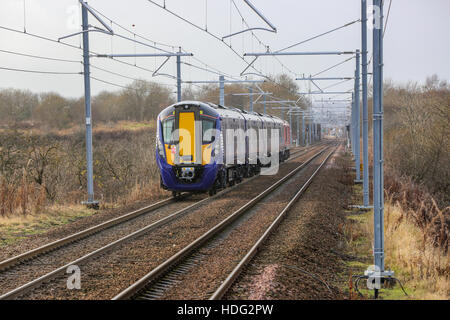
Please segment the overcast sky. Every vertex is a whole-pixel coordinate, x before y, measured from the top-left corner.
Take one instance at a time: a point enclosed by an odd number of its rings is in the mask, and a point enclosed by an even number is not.
[[[411,81],[423,82],[426,77],[435,73],[446,80],[450,78],[449,50],[450,12],[450,0],[393,0],[385,37],[385,77],[400,83]],[[237,78],[246,64],[221,42],[202,31],[193,27],[146,0],[90,0],[90,5],[111,19],[136,33],[154,41],[160,42],[192,52],[196,58],[182,58],[185,62],[205,67],[202,62]],[[337,27],[360,18],[360,0],[253,0],[254,5],[263,13],[278,30],[276,34],[263,31],[255,31],[256,35],[274,51]],[[0,5],[0,26],[36,34],[54,39],[80,30],[79,9],[78,0],[1,0]],[[208,30],[219,37],[244,29],[241,18],[230,0],[166,0],[167,8]],[[81,75],[47,75],[0,70],[0,88],[26,88],[34,92],[55,91],[67,96],[75,97],[83,95],[83,79]],[[0,49],[26,54],[80,61],[82,51],[22,34],[0,29]],[[291,51],[346,51],[360,48],[360,22],[349,27],[291,49]],[[70,72],[82,72],[82,63],[48,61],[0,52],[0,67],[47,71]],[[154,53],[154,49],[98,33],[90,33],[91,50],[100,53]],[[314,74],[347,58],[342,56],[298,57],[279,57],[286,68],[297,74]],[[175,80],[162,76],[153,77],[151,72],[105,59],[91,58],[92,65],[129,77],[146,79],[170,85],[175,90]],[[232,38],[231,43],[236,52],[265,51],[261,45],[247,33]],[[265,74],[275,74],[288,71],[273,57],[259,58],[255,66]],[[251,27],[268,27],[265,23],[241,0],[233,0]],[[182,65],[182,80],[217,80],[217,75]],[[165,58],[124,58],[121,60],[154,71]],[[91,69],[93,77],[120,85],[127,85],[131,80],[96,69]],[[352,76],[355,66],[353,60],[323,75],[328,76]],[[116,90],[120,88],[93,80],[92,85],[93,94],[103,90]],[[175,61],[173,57],[159,72],[176,75]],[[347,91],[352,88],[352,82],[347,82],[331,89]],[[81,41],[78,36],[63,42],[79,46]],[[133,36],[113,24],[114,31],[123,35]],[[93,17],[89,15],[90,23],[101,26]],[[321,81],[320,86],[325,87],[334,83]],[[385,14],[390,3],[385,0]],[[172,48],[159,46],[171,52]],[[164,0],[154,0],[161,5]]]

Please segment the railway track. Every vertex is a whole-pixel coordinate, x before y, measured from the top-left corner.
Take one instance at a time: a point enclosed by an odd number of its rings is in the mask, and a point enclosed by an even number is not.
[[[107,229],[121,224],[125,222],[154,211],[167,205],[176,202],[177,199],[171,197],[123,215],[88,228],[58,240],[53,241],[49,243],[2,261],[0,261],[0,272],[12,267],[22,262],[26,262],[32,259],[70,244],[98,233]],[[311,149],[310,148],[302,149],[293,153],[288,161],[300,156]],[[230,187],[218,193],[221,195],[230,190]],[[317,147],[323,144],[321,143],[310,147]],[[183,195],[184,200],[189,195]],[[243,183],[247,182],[251,179],[247,179]]]
[[[175,203],[173,198],[171,198],[132,212],[100,224],[64,238],[24,253],[18,256],[11,258],[0,263],[0,280],[5,277],[13,280],[15,275],[15,268],[22,267],[23,271],[27,271],[27,265],[44,256],[53,254],[57,255],[59,251],[63,251],[72,245],[84,241],[89,240],[96,235],[102,234],[106,229],[114,234],[114,228],[137,219],[150,213],[154,213]],[[211,201],[258,177],[253,177],[231,188],[226,189],[213,197],[200,200],[172,213],[166,214],[163,218],[153,221],[144,227],[136,230],[122,237],[109,242],[105,245],[88,252],[77,259],[66,263],[62,263],[57,267],[27,282],[20,286],[1,295],[0,299],[9,299],[16,298],[59,276],[64,275],[68,266],[82,264],[93,258],[98,257],[125,242],[157,229],[166,224]],[[295,159],[321,146],[315,145],[308,149],[299,151],[293,154],[289,160]],[[39,261],[34,267],[41,265]],[[177,205],[184,202],[176,202]]]
[[[188,272],[195,273],[194,268],[204,260],[208,260],[211,252],[217,250],[219,243],[229,236],[232,231],[250,219],[247,215],[268,196],[276,192],[279,187],[285,184],[311,164],[315,160],[325,153],[328,147],[321,150],[311,157],[301,165],[279,180],[262,193],[255,197],[228,217],[219,223],[155,268],[150,272],[113,298],[114,300],[129,299],[142,299],[146,300],[163,298],[166,291],[175,286],[179,286],[183,287],[183,278]],[[335,149],[328,153],[311,175],[292,198],[255,244],[226,279],[213,293],[207,291],[206,295],[211,295],[210,298],[215,299],[221,298],[226,292],[243,268],[248,263],[267,237],[273,231],[290,208],[307,188],[315,176],[335,150]],[[180,296],[182,297],[176,296],[169,296],[170,299],[203,298],[199,296],[192,297]],[[208,268],[214,266],[204,262],[206,266],[205,272],[209,272]],[[200,277],[200,271],[194,277]],[[229,260],[234,260],[232,256]]]
[[[210,296],[209,300],[218,300],[224,297],[227,292],[244,269],[249,263],[263,245],[266,240],[276,228],[306,190],[314,178],[336,149],[333,149],[326,157],[310,177],[292,198],[289,202],[267,229],[240,261],[233,270],[222,283],[218,289]]]

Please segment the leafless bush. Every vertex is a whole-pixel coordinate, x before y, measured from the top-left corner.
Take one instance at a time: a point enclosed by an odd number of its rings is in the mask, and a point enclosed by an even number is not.
[[[411,220],[419,227],[422,233],[424,248],[428,243],[441,248],[444,252],[448,252],[449,237],[450,207],[440,208],[430,193],[428,193],[424,187],[416,184],[410,177],[405,176],[401,177],[391,168],[387,168],[385,179],[386,196],[389,202],[402,208],[402,218]]]
[[[46,205],[55,203],[64,204],[78,203],[85,199],[86,181],[86,164],[84,135],[82,131],[60,135],[50,134],[38,135],[22,134],[15,131],[5,131],[1,133],[0,148],[0,214],[4,215],[33,213],[41,211]],[[153,126],[134,130],[128,130],[117,128],[112,128],[105,131],[95,131],[94,136],[94,186],[96,195],[104,202],[113,203],[127,203],[133,200],[151,198],[159,198],[166,193],[159,188],[159,175],[155,161],[155,131]]]
[[[387,86],[385,101],[386,120],[385,131],[385,151],[386,161],[389,165],[397,170],[399,174],[409,176],[415,182],[424,185],[433,194],[440,204],[445,206],[449,204],[450,183],[450,91],[446,83],[434,76],[428,79],[424,87],[414,83],[396,87],[391,84]]]

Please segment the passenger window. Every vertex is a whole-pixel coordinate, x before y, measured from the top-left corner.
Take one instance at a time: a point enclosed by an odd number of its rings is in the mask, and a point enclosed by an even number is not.
[[[213,142],[214,140],[214,132],[215,122],[210,120],[207,120],[203,119],[202,122],[202,144],[208,144]]]
[[[173,144],[173,139],[172,134],[174,130],[174,127],[175,119],[171,118],[173,119],[168,119],[163,121],[162,126],[163,124],[163,139],[165,144]]]

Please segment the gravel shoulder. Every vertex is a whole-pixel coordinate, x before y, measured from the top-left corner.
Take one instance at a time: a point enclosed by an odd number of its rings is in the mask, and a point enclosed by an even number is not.
[[[347,222],[345,210],[348,206],[351,198],[351,187],[347,182],[347,173],[343,170],[342,161],[343,148],[341,147],[319,173],[303,196],[291,210],[275,232],[269,238],[264,246],[228,292],[226,299],[249,299],[253,300],[270,299],[283,299],[290,300],[307,299],[311,300],[320,299],[344,299],[345,297],[341,289],[348,279],[346,244],[342,226]]]

